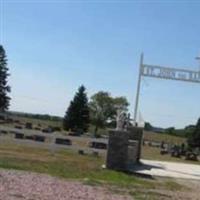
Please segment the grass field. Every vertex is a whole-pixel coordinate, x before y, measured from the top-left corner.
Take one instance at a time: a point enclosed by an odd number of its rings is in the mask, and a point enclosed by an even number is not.
[[[180,144],[184,143],[186,142],[186,138],[175,136],[170,135],[162,133],[157,133],[144,131],[144,139],[147,140],[151,141],[160,142],[164,141],[165,143]]]
[[[142,159],[152,160],[163,161],[176,162],[190,164],[195,164],[200,165],[200,161],[193,161],[185,160],[184,157],[180,158],[173,157],[172,158],[170,154],[162,155],[160,153],[160,149],[158,148],[146,146],[143,146],[142,149]]]
[[[16,120],[23,124],[26,124],[28,121],[28,123],[32,123],[34,126],[38,126],[40,124],[42,128],[45,128],[49,126],[56,127],[62,127],[62,121],[56,120],[58,121],[54,120],[46,120],[40,119],[30,118],[18,116],[10,116],[10,118],[13,118],[11,119]],[[9,125],[8,123],[7,125]]]
[[[90,185],[103,185],[106,187],[108,187],[115,192],[122,192],[130,194],[138,199],[143,199],[144,195],[148,195],[150,199],[159,199],[159,192],[152,192],[152,190],[181,190],[182,186],[174,181],[168,179],[164,179],[160,180],[158,179],[152,180],[136,177],[132,175],[114,171],[104,169],[100,166],[105,163],[104,159],[100,157],[86,156],[81,156],[74,152],[68,151],[60,151],[53,155],[46,149],[33,148],[20,145],[0,144],[0,168],[9,169],[23,170],[41,173],[50,174],[50,175],[71,180],[78,180]]]
[[[200,164],[200,162],[196,162],[186,161],[183,159],[171,157],[170,155],[160,155],[160,149],[158,148],[147,146],[143,146],[142,151],[142,158],[152,160],[171,161],[178,162],[191,163],[196,164]],[[178,137],[170,135],[158,133],[148,132],[144,131],[144,140],[159,142],[164,141],[165,143],[180,144],[187,141],[185,140],[187,139],[180,137]],[[73,137],[69,139],[73,140],[72,141],[73,145],[77,146],[77,148],[88,148],[88,144],[91,139],[92,138],[84,138],[84,139],[80,137]],[[25,118],[18,118],[22,123],[29,122],[33,123],[34,125],[38,123],[44,123],[42,124],[44,127],[47,126],[51,125],[53,123],[47,120],[41,120]],[[105,134],[106,133],[105,130],[101,129],[100,132]],[[63,132],[57,132],[60,134],[66,134],[68,133],[61,131]],[[60,124],[55,124],[59,122],[55,122],[53,125],[59,125]],[[28,132],[31,130],[26,129],[26,132]],[[91,132],[92,130],[95,127],[91,127]],[[49,134],[48,137],[50,136]]]

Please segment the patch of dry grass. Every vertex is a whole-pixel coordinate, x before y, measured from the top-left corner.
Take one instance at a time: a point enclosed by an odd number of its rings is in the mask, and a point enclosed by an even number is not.
[[[147,146],[142,146],[142,159],[152,160],[165,161],[176,162],[192,164],[200,164],[200,161],[189,161],[184,159],[184,157],[180,158],[173,157],[172,158],[170,154],[162,155],[160,153],[160,148],[153,147]]]
[[[171,179],[167,180],[153,179],[151,180],[138,177],[125,173],[102,169],[101,167],[105,162],[105,158],[100,157],[96,157],[85,155],[86,156],[79,155],[75,152],[68,150],[57,151],[53,156],[48,149],[44,149],[29,147],[22,145],[4,144],[0,144],[0,168],[22,170],[35,172],[48,174],[54,176],[71,180],[78,180],[90,185],[100,185],[108,188],[115,193],[131,194],[135,199],[141,199],[148,196],[148,199],[160,199],[156,197],[163,196],[159,192],[159,190],[181,190],[182,186]]]
[[[164,141],[165,143],[180,144],[184,143],[186,142],[186,138],[179,137],[166,134],[162,133],[149,132],[145,131],[144,132],[144,139],[147,140],[156,142],[160,142]]]

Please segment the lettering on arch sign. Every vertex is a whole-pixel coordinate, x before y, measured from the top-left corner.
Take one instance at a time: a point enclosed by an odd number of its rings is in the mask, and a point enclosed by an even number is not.
[[[142,64],[141,67],[141,75],[144,76],[153,77],[155,78],[168,79],[181,81],[185,81],[197,83],[200,83],[200,71],[196,71],[183,69],[172,68],[168,67],[164,67],[153,65]]]

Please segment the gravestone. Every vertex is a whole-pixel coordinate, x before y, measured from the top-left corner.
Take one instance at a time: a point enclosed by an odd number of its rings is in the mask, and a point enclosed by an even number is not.
[[[115,170],[124,171],[126,170],[127,166],[128,148],[128,140],[129,136],[127,132],[126,131],[112,130],[109,133],[108,151],[107,154],[107,165],[106,163],[107,168]]]
[[[109,133],[108,151],[107,154],[107,165],[106,163],[107,168],[120,171],[131,171],[134,167],[134,165],[138,163],[140,161],[141,155],[141,150],[143,133],[143,129],[138,127],[134,127],[134,128],[129,129],[126,131],[111,130]]]
[[[143,128],[141,127],[129,127],[130,128],[127,128],[128,133],[129,131],[129,140],[132,140],[137,142],[137,147],[135,147],[137,152],[136,153],[136,159],[138,163],[141,157],[141,151],[143,140]]]
[[[103,142],[93,141],[89,143],[89,147],[91,148],[100,149],[107,149],[107,144]]]
[[[34,137],[35,141],[40,142],[45,142],[45,138],[46,140],[45,136],[38,135],[34,135]]]
[[[65,145],[72,145],[72,143],[70,139],[62,138],[56,138],[55,141],[56,144]]]
[[[18,139],[24,139],[24,134],[22,133],[15,133],[15,138]]]

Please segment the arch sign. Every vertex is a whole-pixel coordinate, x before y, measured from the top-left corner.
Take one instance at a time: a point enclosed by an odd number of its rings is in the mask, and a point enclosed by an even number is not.
[[[154,65],[143,64],[143,54],[141,55],[140,64],[139,75],[137,89],[135,106],[134,115],[134,121],[136,124],[137,118],[138,107],[139,99],[140,88],[141,82],[141,78],[142,76],[149,77],[164,79],[174,80],[179,81],[183,81],[195,83],[200,83],[200,70],[194,71],[195,70],[182,69],[167,67],[160,66]],[[197,59],[200,59],[198,56]]]
[[[141,73],[142,76],[154,77],[155,78],[168,79],[175,80],[192,82],[196,83],[200,83],[200,71],[194,71],[190,70],[180,69],[173,68],[163,67],[152,65],[143,64],[142,66]]]

